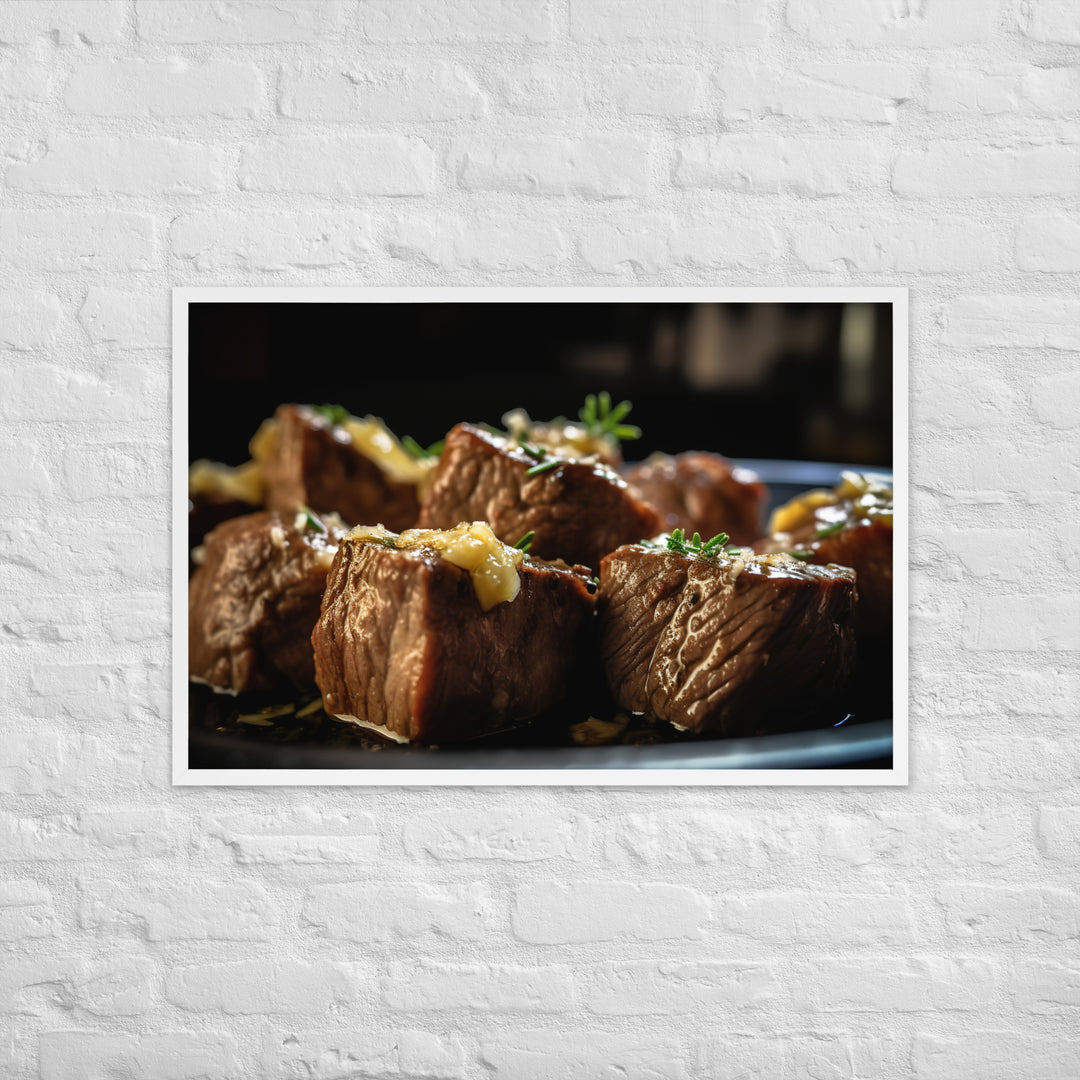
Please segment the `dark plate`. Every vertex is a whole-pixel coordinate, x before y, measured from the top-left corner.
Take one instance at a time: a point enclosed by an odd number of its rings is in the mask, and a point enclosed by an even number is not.
[[[276,702],[265,697],[234,699],[192,685],[190,696],[190,767],[198,769],[481,769],[485,770],[676,769],[752,769],[891,768],[893,744],[888,688],[878,683],[871,689],[850,688],[848,706],[821,715],[818,728],[742,738],[699,740],[680,736],[668,726],[631,725],[622,744],[585,746],[573,744],[568,728],[589,716],[609,716],[613,709],[602,690],[585,684],[569,697],[582,705],[565,705],[519,730],[469,745],[443,748],[400,747],[364,736],[353,726],[328,719],[320,713],[300,722],[288,716],[274,718],[266,724],[237,722],[237,713],[248,715]],[[859,466],[746,459],[740,463],[756,471],[770,488],[770,510],[808,488],[834,486],[842,469],[864,470]]]

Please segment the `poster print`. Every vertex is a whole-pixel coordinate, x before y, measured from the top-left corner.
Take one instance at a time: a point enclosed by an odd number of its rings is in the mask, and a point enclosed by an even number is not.
[[[893,289],[671,289],[180,289],[174,295],[174,781],[186,784],[748,784],[906,784],[906,566],[893,555],[906,549],[906,291]]]

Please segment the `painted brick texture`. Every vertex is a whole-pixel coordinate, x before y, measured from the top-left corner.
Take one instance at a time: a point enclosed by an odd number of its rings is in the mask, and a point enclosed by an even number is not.
[[[387,1080],[801,1078],[1068,1080],[1080,1074],[1080,812],[1077,438],[1080,433],[1080,20],[1070,0],[925,0],[919,4],[829,0],[25,0],[0,6],[0,596],[0,1073],[12,1080]],[[175,285],[443,284],[906,285],[912,290],[912,786],[884,792],[864,789],[172,790],[169,781],[169,289]]]

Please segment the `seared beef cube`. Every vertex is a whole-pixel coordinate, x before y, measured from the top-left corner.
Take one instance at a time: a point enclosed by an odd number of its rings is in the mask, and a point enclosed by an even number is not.
[[[599,613],[602,655],[609,687],[620,707],[698,734],[741,735],[803,724],[848,681],[854,657],[854,634],[849,625],[854,599],[855,575],[849,568],[809,566],[785,556],[719,555],[707,558],[636,545],[620,548],[601,561]]]
[[[893,604],[892,571],[893,555],[893,530],[891,521],[873,520],[848,523],[842,530],[809,544],[814,553],[811,562],[823,564],[833,563],[853,568],[857,572],[858,598],[855,614],[855,627],[866,637],[885,638],[891,635]]]
[[[663,519],[665,530],[683,529],[688,536],[696,532],[709,537],[725,531],[735,544],[750,544],[762,534],[762,511],[767,497],[767,488],[752,471],[734,465],[720,455],[703,452],[687,452],[676,455],[654,454],[641,464],[624,469],[622,473],[633,491],[658,511]]]
[[[856,629],[865,637],[883,639],[892,633],[893,493],[888,482],[872,475],[845,472],[836,490],[807,492],[774,511],[769,524],[770,538],[757,546],[764,551],[795,551],[810,562],[822,565],[832,563],[852,567],[858,574],[858,600],[855,616]]]
[[[539,558],[562,559],[596,568],[602,556],[620,545],[656,534],[662,523],[654,510],[632,494],[624,480],[602,464],[568,461],[467,423],[452,428],[420,510],[420,528],[450,528],[462,521],[486,520],[500,539],[513,545],[529,532],[535,533],[530,553]]]
[[[317,619],[328,572],[344,529],[337,515],[317,516],[302,512],[290,514],[263,511],[225,521],[206,536],[202,562],[189,582],[189,673],[192,679],[229,692],[311,687],[314,683],[314,662],[309,637]]]
[[[279,408],[259,447],[253,440],[253,450],[259,453],[266,492],[265,501],[268,508],[290,513],[297,505],[306,505],[317,511],[335,511],[349,524],[383,524],[397,530],[415,524],[419,506],[417,486],[426,474],[425,466],[408,455],[382,423],[370,417],[362,420],[344,415],[332,419],[322,411],[305,406],[284,405]]]
[[[320,617],[312,636],[317,679],[326,713],[378,730],[395,741],[436,742],[466,740],[536,716],[561,698],[596,601],[586,568],[541,562],[497,540],[487,524],[475,521],[448,531],[412,530],[398,536],[379,528],[356,528],[343,539],[329,576]]]

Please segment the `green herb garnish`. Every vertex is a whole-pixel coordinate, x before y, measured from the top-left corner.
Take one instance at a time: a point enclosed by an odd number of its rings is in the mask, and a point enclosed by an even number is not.
[[[537,461],[542,461],[547,455],[547,451],[545,448],[533,446],[523,442],[520,447],[523,452]]]
[[[422,460],[439,457],[445,445],[445,440],[440,440],[425,449],[419,442],[410,436],[406,435],[400,440],[405,450],[413,457],[418,460]]]
[[[559,459],[552,459],[540,463],[526,470],[525,477],[532,477],[556,468],[565,463]]]
[[[841,520],[823,528],[817,529],[817,539],[822,539],[834,535],[843,529],[846,525],[846,521]]]
[[[784,553],[791,557],[803,561],[808,561],[813,557],[814,553],[812,550],[795,550]]]
[[[320,406],[313,405],[309,406],[312,411],[326,420],[333,426],[339,426],[343,424],[350,418],[351,414],[342,405],[328,404],[324,404]]]
[[[584,405],[579,411],[579,418],[592,437],[597,438],[607,437],[616,441],[638,439],[641,435],[641,429],[635,426],[621,423],[631,410],[632,406],[629,401],[624,401],[612,407],[611,396],[606,390],[597,395],[588,395]]]
[[[681,554],[705,558],[714,558],[722,553],[731,538],[727,533],[719,533],[710,540],[704,542],[699,533],[695,532],[688,542],[683,529],[675,529],[667,539],[667,550]]]
[[[535,530],[529,530],[514,546],[515,548],[527,553],[530,550],[535,533]]]
[[[306,506],[301,506],[298,511],[304,518],[304,523],[303,527],[306,529],[312,529],[319,532],[324,533],[328,531],[326,527],[316,515]]]

